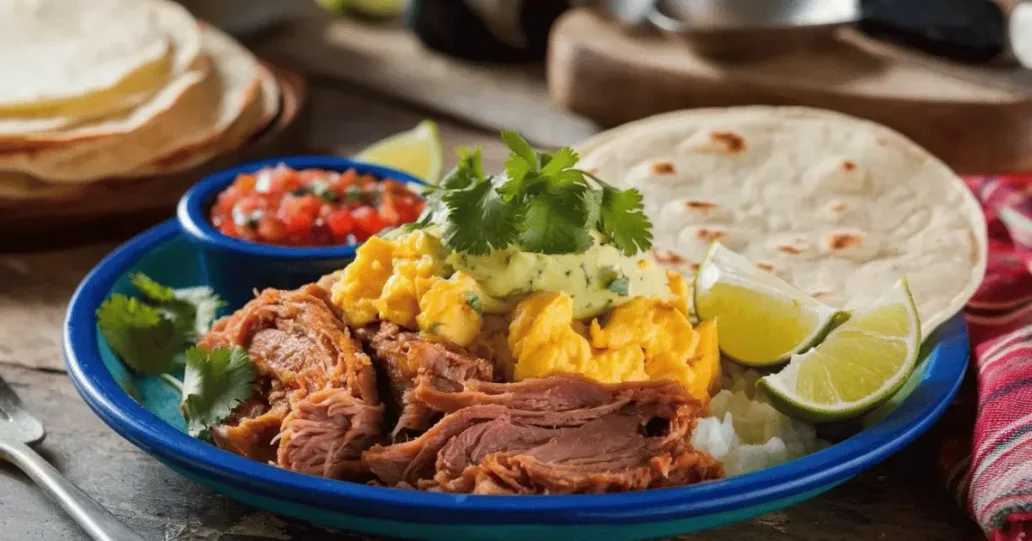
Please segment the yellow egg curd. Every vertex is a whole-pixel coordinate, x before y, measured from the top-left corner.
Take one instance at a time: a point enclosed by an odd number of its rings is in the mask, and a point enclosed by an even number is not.
[[[331,291],[332,302],[341,308],[346,323],[355,327],[379,321],[389,321],[409,329],[418,330],[462,346],[469,345],[481,330],[483,307],[496,308],[497,301],[487,298],[475,280],[461,272],[454,272],[444,261],[445,253],[439,239],[423,230],[393,239],[372,237],[357,250],[356,258],[343,272]]]
[[[677,300],[671,302],[643,297],[637,297],[611,311],[605,324],[594,318],[585,331],[583,323],[573,320],[573,302],[568,294],[561,292],[539,292],[517,304],[509,330],[508,343],[515,362],[513,374],[515,380],[548,376],[557,373],[578,373],[597,381],[611,383],[648,380],[671,379],[681,382],[691,394],[705,403],[709,400],[711,388],[719,377],[720,370],[715,321],[707,321],[693,329]]]

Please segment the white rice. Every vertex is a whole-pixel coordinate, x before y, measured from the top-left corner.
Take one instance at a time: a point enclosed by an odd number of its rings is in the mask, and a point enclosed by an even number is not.
[[[707,452],[723,464],[727,477],[759,470],[787,462],[824,448],[830,444],[817,438],[815,429],[811,424],[791,418],[777,411],[756,389],[756,383],[761,376],[756,370],[748,369],[734,363],[724,362],[720,392],[711,399],[709,417],[700,418],[689,443],[696,449]]]

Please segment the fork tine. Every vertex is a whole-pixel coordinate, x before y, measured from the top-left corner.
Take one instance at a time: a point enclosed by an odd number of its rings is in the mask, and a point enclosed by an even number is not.
[[[41,422],[28,411],[12,388],[0,377],[0,420],[15,430],[8,434],[19,438],[24,443],[38,442],[45,437],[45,430]],[[4,426],[0,424],[0,430]]]
[[[24,406],[19,398],[12,388],[0,376],[0,415],[9,418],[13,418],[17,413],[25,410]]]

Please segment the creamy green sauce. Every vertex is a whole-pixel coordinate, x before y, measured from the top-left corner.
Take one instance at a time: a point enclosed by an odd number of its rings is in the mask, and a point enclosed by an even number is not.
[[[584,253],[551,255],[521,251],[518,246],[511,246],[503,250],[497,250],[486,256],[478,256],[452,252],[444,261],[443,275],[450,275],[452,271],[460,271],[473,277],[489,297],[480,299],[484,313],[502,313],[511,310],[519,300],[536,291],[564,291],[570,295],[574,303],[574,318],[579,319],[594,317],[639,296],[669,300],[673,295],[670,289],[666,272],[650,260],[648,265],[640,266],[638,262],[648,259],[643,253],[629,258],[612,245],[604,243],[600,234],[594,232],[595,244]],[[436,225],[423,230],[439,239],[441,232]],[[396,241],[405,234],[394,230],[383,236]]]
[[[475,278],[487,294],[498,299],[516,300],[536,291],[565,291],[574,300],[574,318],[581,319],[596,316],[637,296],[653,297],[666,300],[672,297],[666,273],[653,263],[643,268],[638,264],[644,256],[626,257],[614,246],[602,243],[596,239],[595,245],[584,253],[552,255],[522,252],[515,246],[484,256],[453,253],[446,260],[450,266]],[[484,310],[488,312],[503,311],[512,303],[484,303]]]

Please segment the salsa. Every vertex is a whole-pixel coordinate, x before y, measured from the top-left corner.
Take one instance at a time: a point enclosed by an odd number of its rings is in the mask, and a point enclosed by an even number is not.
[[[316,169],[295,170],[282,164],[263,169],[253,174],[240,174],[230,186],[219,194],[211,210],[211,220],[214,227],[227,236],[263,243],[284,246],[326,246],[361,242],[383,230],[416,220],[424,208],[424,201],[400,182],[390,179],[379,180],[373,176],[350,169],[342,173]]]

